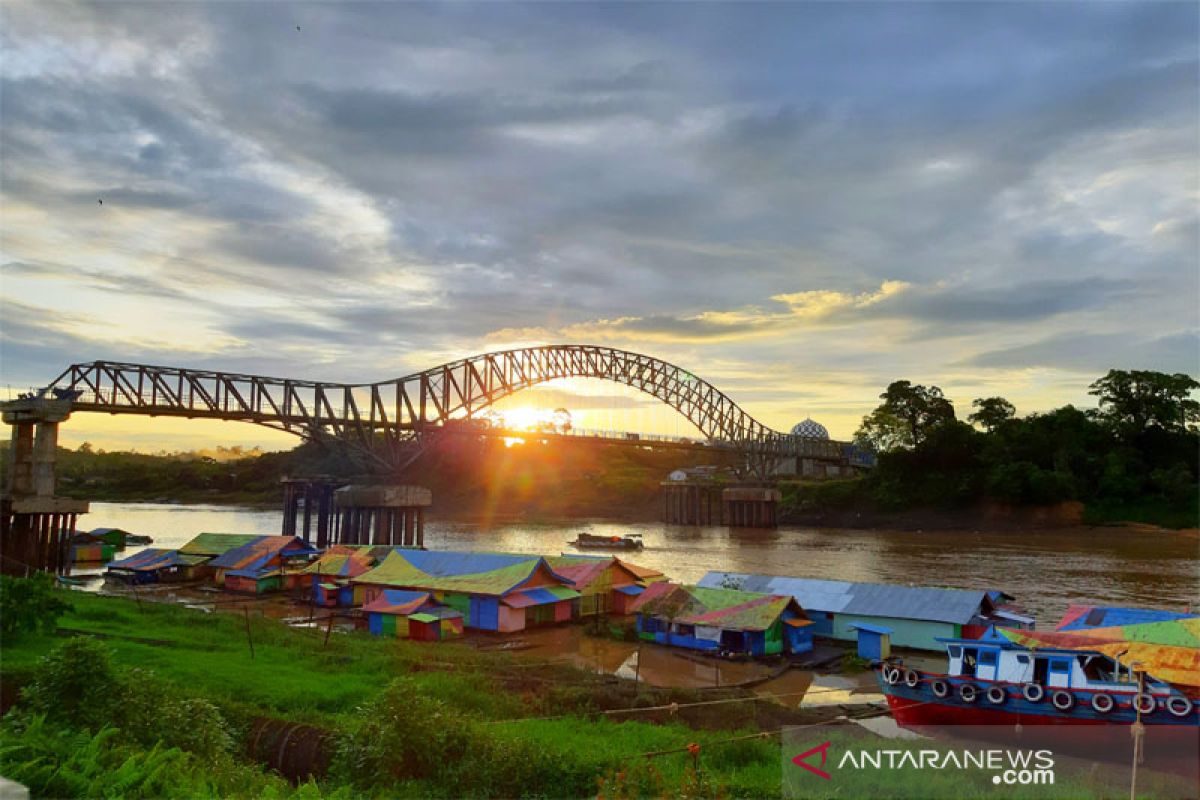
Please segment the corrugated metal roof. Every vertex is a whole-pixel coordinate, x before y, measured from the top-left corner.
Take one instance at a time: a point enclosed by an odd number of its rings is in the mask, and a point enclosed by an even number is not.
[[[703,587],[730,587],[754,592],[792,595],[805,611],[840,613],[854,615],[967,624],[980,613],[985,601],[990,602],[987,591],[903,586],[713,571],[706,574],[698,584]]]

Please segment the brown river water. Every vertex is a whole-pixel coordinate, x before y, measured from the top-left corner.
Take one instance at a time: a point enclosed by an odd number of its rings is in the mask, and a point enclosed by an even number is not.
[[[1004,590],[1037,615],[1040,625],[1053,624],[1071,603],[1158,607],[1176,610],[1200,606],[1200,537],[1194,532],[1147,531],[1109,527],[1026,531],[910,531],[785,528],[774,530],[671,526],[660,523],[608,523],[573,521],[558,524],[508,523],[485,526],[463,522],[430,520],[426,527],[426,546],[432,549],[493,551],[551,555],[575,551],[567,544],[581,532],[609,535],[642,534],[646,548],[622,555],[635,563],[659,569],[677,581],[696,581],[709,569],[914,585]],[[117,527],[153,537],[157,547],[177,547],[201,532],[278,534],[282,525],[280,512],[227,506],[92,503],[91,512],[80,520],[80,527]]]

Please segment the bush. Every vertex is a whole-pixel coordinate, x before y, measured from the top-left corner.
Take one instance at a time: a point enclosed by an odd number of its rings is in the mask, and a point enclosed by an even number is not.
[[[96,733],[108,725],[116,725],[128,737],[148,747],[163,743],[209,759],[230,751],[232,740],[220,711],[206,700],[178,696],[177,691],[147,671],[136,669],[120,674],[113,663],[111,651],[103,643],[89,637],[77,637],[62,643],[42,659],[33,679],[22,691],[23,706],[29,713],[44,716],[47,720]]]
[[[61,592],[57,589],[54,577],[44,572],[37,572],[26,578],[0,576],[0,629],[4,636],[14,636],[29,631],[40,631],[44,633],[52,633],[60,616],[71,609],[71,605],[63,600]]]

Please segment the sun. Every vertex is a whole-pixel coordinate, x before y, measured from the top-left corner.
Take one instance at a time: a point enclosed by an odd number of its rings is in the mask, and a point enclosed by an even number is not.
[[[543,410],[529,406],[523,406],[500,411],[503,421],[504,427],[509,430],[530,430],[536,427],[544,420],[545,414]]]

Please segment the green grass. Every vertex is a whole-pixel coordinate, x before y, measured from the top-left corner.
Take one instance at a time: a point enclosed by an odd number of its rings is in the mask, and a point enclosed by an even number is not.
[[[461,643],[424,644],[357,633],[334,633],[323,646],[324,631],[292,629],[275,620],[251,616],[254,658],[247,646],[244,616],[236,613],[207,614],[177,606],[64,591],[73,608],[59,620],[59,627],[103,635],[115,668],[148,670],[172,697],[205,699],[218,709],[233,745],[215,762],[186,750],[147,747],[155,737],[140,742],[59,719],[50,724],[10,715],[0,729],[0,768],[27,777],[37,796],[249,796],[358,797],[638,797],[645,796],[749,798],[779,796],[783,766],[779,737],[731,739],[756,733],[750,712],[739,705],[720,706],[702,731],[683,723],[691,714],[656,712],[657,722],[597,717],[596,709],[661,704],[663,693],[631,694],[632,687],[564,666],[521,667],[520,655],[478,651]],[[245,759],[242,737],[256,715],[309,723],[333,732],[337,747],[330,773],[318,783],[294,788]],[[0,655],[0,680],[29,682],[37,676],[39,659],[67,640],[60,635],[32,632],[4,639]],[[680,750],[694,743],[701,748],[696,763],[687,751],[647,758],[645,754]],[[845,735],[836,728],[818,728],[821,739]],[[900,786],[923,778],[900,775]],[[1073,796],[1066,787],[1061,792],[1037,797]]]

